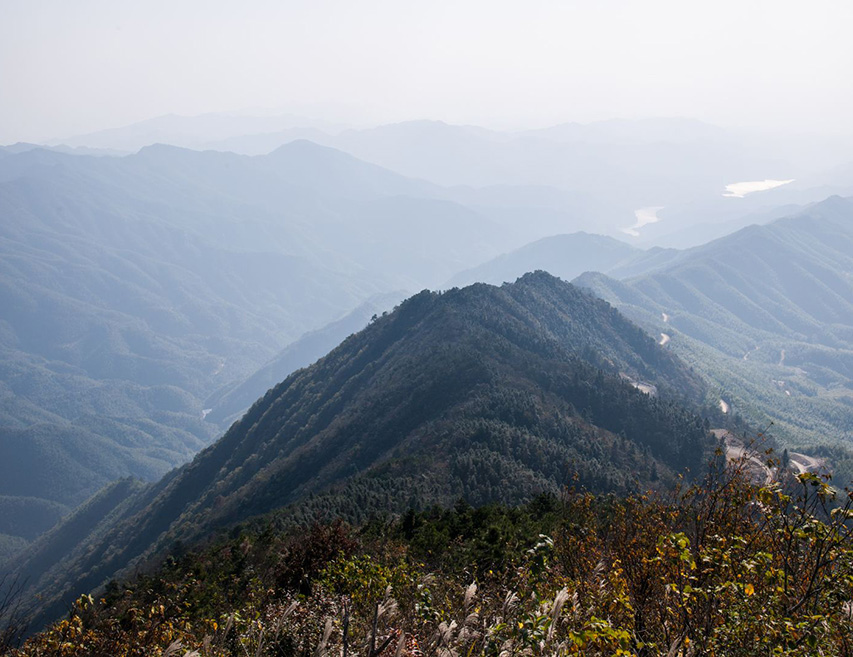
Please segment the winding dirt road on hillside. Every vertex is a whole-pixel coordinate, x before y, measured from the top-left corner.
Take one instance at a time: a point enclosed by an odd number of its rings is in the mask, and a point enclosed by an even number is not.
[[[755,480],[766,485],[772,482],[777,474],[777,468],[772,468],[768,466],[763,454],[744,444],[742,439],[724,429],[713,429],[712,432],[716,438],[724,440],[727,461],[740,461],[745,459],[747,468]],[[801,453],[789,452],[789,468],[797,475],[809,472],[826,472],[826,464],[824,460]]]
[[[745,445],[742,440],[724,429],[715,429],[711,431],[718,439],[722,438],[724,442],[727,461],[734,461],[738,462],[745,460],[747,468],[752,478],[756,481],[766,485],[772,482],[775,475],[774,469],[769,468],[764,461],[760,458],[758,453]]]
[[[789,462],[793,469],[795,469],[797,474],[802,474],[806,472],[816,472],[825,470],[825,464],[824,460],[809,456],[804,454],[789,452]]]

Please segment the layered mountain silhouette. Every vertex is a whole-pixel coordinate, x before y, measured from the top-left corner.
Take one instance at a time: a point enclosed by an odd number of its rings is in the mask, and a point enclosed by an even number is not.
[[[102,133],[69,139],[67,144],[135,150],[157,142],[262,156],[294,140],[308,139],[400,173],[484,197],[483,210],[526,233],[526,242],[548,235],[583,230],[612,234],[632,224],[635,209],[662,205],[664,221],[643,228],[642,243],[684,247],[700,244],[746,225],[740,219],[751,214],[756,221],[781,206],[815,202],[833,194],[848,195],[853,192],[849,175],[850,138],[841,136],[757,134],[683,118],[615,119],[584,124],[567,123],[536,130],[506,131],[420,120],[352,130],[291,116],[267,117],[213,115],[190,117],[166,116]],[[795,181],[776,189],[736,199],[721,197],[727,184],[768,178]],[[506,190],[519,190],[518,201],[532,188],[537,192],[520,207],[499,200]],[[559,208],[549,207],[555,195],[563,196]]]
[[[543,270],[565,280],[571,280],[588,271],[608,272],[621,265],[629,265],[641,256],[646,256],[645,252],[626,243],[607,236],[578,232],[544,238],[486,262],[476,267],[460,272],[450,279],[448,286],[468,285],[477,282],[496,284],[513,281],[527,272]]]
[[[92,157],[31,148],[4,150],[0,164],[0,400],[0,560],[109,482],[130,475],[152,480],[190,458],[228,426],[204,417],[207,397],[244,380],[302,335],[337,320],[377,293],[438,284],[464,265],[501,252],[500,230],[476,212],[444,198],[425,197],[435,186],[406,178],[328,148],[298,141],[259,158],[154,145],[128,157]]]
[[[365,129],[337,131],[329,134],[305,133],[308,138],[409,176],[448,186],[468,185],[475,188],[537,186],[541,193],[527,208],[537,208],[548,195],[558,191],[565,195],[564,207],[585,208],[581,216],[597,220],[585,226],[572,222],[552,222],[549,235],[581,229],[610,234],[633,223],[633,211],[646,206],[663,206],[664,221],[644,228],[642,236],[666,241],[669,246],[693,246],[746,225],[741,223],[728,230],[702,225],[735,223],[742,216],[759,214],[779,206],[815,202],[833,194],[849,195],[853,189],[849,175],[849,138],[761,135],[680,118],[653,118],[640,120],[608,120],[586,124],[570,123],[534,130],[507,132],[433,121],[411,121]],[[253,135],[211,142],[207,147],[256,154],[269,152],[296,136],[292,131]],[[738,199],[721,197],[727,184],[767,178],[794,179],[793,184]]]
[[[108,579],[233,524],[276,510],[285,524],[335,516],[359,521],[376,512],[397,512],[434,503],[449,504],[462,497],[475,505],[493,501],[513,503],[572,484],[596,491],[624,491],[672,480],[674,472],[701,471],[713,440],[697,411],[706,391],[700,378],[609,305],[542,271],[498,288],[481,284],[440,293],[423,291],[349,338],[323,358],[273,387],[218,441],[185,466],[138,492],[123,483],[105,491],[11,562],[12,569],[29,583],[35,627],[63,612],[70,598],[101,585]]]

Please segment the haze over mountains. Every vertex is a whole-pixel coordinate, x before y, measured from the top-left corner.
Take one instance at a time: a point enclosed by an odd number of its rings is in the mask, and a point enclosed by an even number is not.
[[[401,512],[411,505],[498,501],[513,504],[564,484],[567,467],[592,491],[622,491],[668,482],[680,471],[700,468],[712,445],[707,428],[775,423],[773,433],[787,445],[817,448],[839,474],[853,473],[848,447],[853,435],[853,210],[850,200],[829,193],[853,193],[853,180],[841,157],[818,144],[811,160],[801,144],[771,147],[761,140],[741,144],[730,131],[691,121],[609,122],[511,134],[426,121],[354,131],[312,127],[241,136],[230,120],[215,122],[221,143],[252,155],[158,144],[121,156],[82,147],[113,146],[173,133],[195,148],[208,147],[208,128],[180,118],[72,142],[76,148],[0,148],[0,565],[30,579],[40,621],[52,619],[70,599],[135,564],[162,557],[176,541],[192,542],[233,523],[286,507],[283,524],[331,514],[362,521],[373,511]],[[796,181],[742,198],[723,198],[726,184],[772,177]],[[574,281],[613,304],[648,335],[610,308],[554,277]],[[659,207],[659,220],[626,234],[636,215]],[[686,250],[651,246],[692,244],[723,236]]]
[[[486,2],[137,2],[0,0],[0,636],[2,657],[150,655],[195,657],[597,655],[738,657],[848,655],[853,639],[853,369],[853,39],[853,2],[809,2]]]
[[[433,122],[417,122],[356,131],[312,125],[313,136],[366,157],[457,186],[448,187],[402,175],[334,149],[299,139],[256,157],[155,145],[125,157],[95,157],[22,146],[0,150],[0,200],[4,208],[4,274],[5,424],[9,431],[9,454],[21,455],[21,444],[46,474],[7,486],[1,494],[53,509],[41,513],[43,528],[113,478],[130,474],[151,478],[191,456],[264,391],[258,385],[244,389],[240,402],[217,408],[224,395],[306,331],[318,329],[377,294],[394,290],[512,280],[532,269],[546,269],[569,280],[589,269],[610,272],[623,261],[635,262],[636,250],[625,242],[594,235],[545,236],[585,229],[621,234],[638,203],[675,202],[662,222],[641,228],[641,237],[676,220],[680,199],[713,192],[716,198],[706,209],[727,220],[711,224],[711,233],[757,218],[765,222],[794,210],[789,201],[808,199],[818,188],[787,186],[734,200],[717,193],[735,177],[806,175],[804,185],[823,184],[819,191],[845,189],[847,169],[842,167],[825,176],[786,158],[803,150],[743,150],[730,132],[695,121],[661,120],[570,125],[516,134]],[[293,134],[263,130],[273,125],[295,130],[301,118],[173,117],[70,141],[75,147],[136,145],[161,137],[200,147],[210,138],[237,139],[254,125],[270,147]],[[461,272],[515,247],[519,249],[480,269]],[[622,274],[640,273],[648,266],[644,256]],[[834,158],[827,148],[811,147],[824,163]],[[744,218],[728,219],[736,206],[748,212]],[[259,374],[255,380],[271,386],[274,377]],[[481,187],[457,185],[464,182],[497,183]],[[681,232],[693,230],[689,221],[680,223]],[[649,264],[667,256],[653,253]]]
[[[381,292],[437,286],[456,272],[548,230],[566,209],[530,210],[529,202],[559,207],[565,194],[557,191],[540,195],[536,189],[450,190],[403,176],[307,141],[296,141],[258,158],[156,145],[126,157],[97,157],[22,146],[0,150],[0,204],[3,214],[2,330],[3,368],[3,486],[0,490],[0,542],[5,553],[19,548],[105,484],[128,474],[152,480],[192,456],[245,410],[267,387],[234,388],[301,335],[336,320]],[[276,378],[255,376],[268,387],[298,366],[308,364],[346,336],[332,329],[322,349],[302,343],[279,357]],[[513,226],[519,216],[538,212],[544,220],[519,228]]]
[[[496,285],[513,281],[528,271],[544,270],[565,280],[571,280],[588,271],[610,271],[622,263],[628,264],[646,255],[645,251],[610,237],[580,232],[543,238],[488,261],[476,267],[459,272],[446,283],[447,287],[468,285],[479,281]]]
[[[209,114],[194,117],[166,116],[125,127],[56,141],[77,146],[135,151],[156,141],[197,149],[212,149],[254,155],[266,154],[291,141],[302,139],[329,146],[406,175],[446,186],[484,188],[503,186],[539,188],[532,206],[537,221],[545,207],[558,212],[544,235],[569,231],[566,219],[586,222],[573,228],[614,235],[633,223],[633,211],[643,207],[662,207],[662,222],[643,231],[642,243],[681,247],[696,245],[746,225],[740,218],[769,212],[784,205],[810,203],[834,194],[853,195],[849,175],[853,138],[810,134],[779,134],[723,128],[689,119],[606,120],[587,124],[567,123],[544,129],[501,131],[434,121],[414,121],[354,129],[290,115],[268,116]],[[735,200],[720,198],[728,184],[769,178],[794,181],[785,187]],[[541,187],[561,190],[562,198],[555,204],[555,192]],[[517,225],[522,215],[516,214],[510,223]],[[730,224],[729,230],[711,227]]]
[[[420,196],[432,188],[325,148],[300,141],[261,159],[156,146],[124,158],[98,158],[35,150],[0,156],[0,206],[3,214],[2,239],[3,459],[3,504],[43,508],[49,501],[52,511],[32,514],[38,527],[13,527],[2,514],[0,533],[31,537],[112,479],[133,474],[149,479],[184,461],[215,437],[222,427],[204,419],[205,399],[221,387],[246,378],[299,335],[335,320],[379,292],[420,287],[443,280],[468,261],[500,252],[502,233],[489,220],[451,201]],[[448,247],[443,236],[451,230],[459,241]],[[435,222],[445,222],[446,229],[437,232]]]

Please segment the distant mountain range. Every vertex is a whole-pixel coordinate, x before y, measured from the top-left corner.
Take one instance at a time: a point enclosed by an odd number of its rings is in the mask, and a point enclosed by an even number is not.
[[[833,194],[853,194],[853,180],[846,176],[853,146],[849,139],[762,135],[749,134],[685,119],[651,119],[634,121],[616,120],[584,124],[565,124],[539,130],[505,132],[433,121],[414,121],[328,134],[286,132],[254,135],[206,144],[208,148],[263,154],[292,139],[303,136],[412,177],[446,186],[491,187],[498,186],[551,188],[572,196],[571,209],[585,203],[587,216],[596,222],[585,230],[613,235],[634,223],[634,211],[644,207],[661,207],[662,222],[645,227],[637,243],[692,246],[725,234],[707,227],[735,222],[742,217],[769,212],[779,206],[815,202]],[[744,198],[722,198],[727,184],[769,178],[795,181],[769,192],[752,193]],[[565,227],[550,232],[570,232]]]
[[[301,335],[338,319],[378,293],[439,283],[466,264],[497,254],[507,244],[499,226],[477,212],[443,197],[434,185],[406,178],[331,149],[297,141],[260,158],[153,145],[130,157],[94,157],[30,148],[3,150],[0,162],[0,400],[0,559],[111,481],[130,475],[152,479],[191,457],[226,427],[205,416],[206,398],[245,379]],[[244,401],[247,407],[265,388]]]
[[[199,116],[164,115],[125,126],[107,129],[88,134],[68,137],[50,142],[50,146],[91,147],[101,149],[113,149],[128,154],[155,143],[164,143],[186,148],[203,149],[211,142],[258,133],[274,133],[287,132],[292,135],[297,131],[299,136],[293,136],[258,154],[264,154],[296,138],[304,138],[312,132],[318,135],[342,131],[346,126],[290,113],[268,114],[262,116],[236,113],[208,113]]]
[[[294,140],[305,139],[337,149],[405,175],[450,187],[530,187],[562,191],[567,201],[551,219],[549,229],[527,239],[581,230],[614,235],[633,223],[633,212],[644,207],[660,207],[662,222],[644,227],[637,244],[682,247],[695,246],[747,225],[739,220],[750,215],[752,224],[778,207],[809,204],[834,194],[853,195],[850,155],[853,143],[849,136],[781,135],[724,128],[685,118],[616,119],[585,124],[569,123],[534,130],[504,131],[424,120],[353,129],[295,116],[260,116],[211,114],[194,117],[164,116],[124,127],[63,140],[69,146],[135,150],[159,142],[197,149],[210,149],[252,155],[265,155]],[[793,184],[735,199],[721,197],[727,184],[768,179],[794,180]],[[541,202],[532,203],[526,222],[545,226]],[[522,215],[515,214],[512,224],[523,227]],[[578,226],[579,217],[588,222]]]
[[[701,470],[713,443],[707,424],[697,413],[706,394],[702,381],[669,352],[607,304],[541,271],[499,288],[480,284],[439,294],[423,291],[376,319],[316,363],[293,374],[267,392],[219,441],[155,484],[138,491],[125,482],[106,490],[8,564],[31,587],[35,627],[63,612],[68,601],[127,568],[164,555],[178,543],[191,543],[233,523],[278,510],[284,523],[331,516],[361,521],[372,514],[452,502],[462,496],[474,505],[495,501],[516,503],[542,491],[556,491],[570,482],[593,491],[624,491],[671,481],[677,472]]]
[[[446,283],[447,287],[470,285],[475,282],[483,282],[497,285],[515,280],[527,272],[544,270],[565,280],[571,280],[587,271],[607,272],[622,264],[628,264],[645,255],[645,251],[610,237],[580,232],[544,238],[455,275]]]

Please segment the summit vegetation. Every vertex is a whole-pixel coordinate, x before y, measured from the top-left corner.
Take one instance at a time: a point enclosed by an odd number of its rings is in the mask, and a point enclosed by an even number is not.
[[[517,508],[491,504],[476,509],[461,501],[452,507],[411,510],[399,517],[352,526],[340,522],[320,523],[298,533],[283,532],[273,516],[237,528],[202,547],[172,553],[155,568],[110,584],[100,597],[81,596],[63,619],[8,653],[15,656],[82,655],[217,657],[245,655],[495,655],[602,655],[849,656],[853,639],[850,601],[853,594],[853,513],[850,495],[833,489],[821,476],[786,472],[765,487],[753,483],[743,462],[726,465],[719,456],[705,479],[671,493],[600,497],[571,488],[558,495],[544,494]]]

